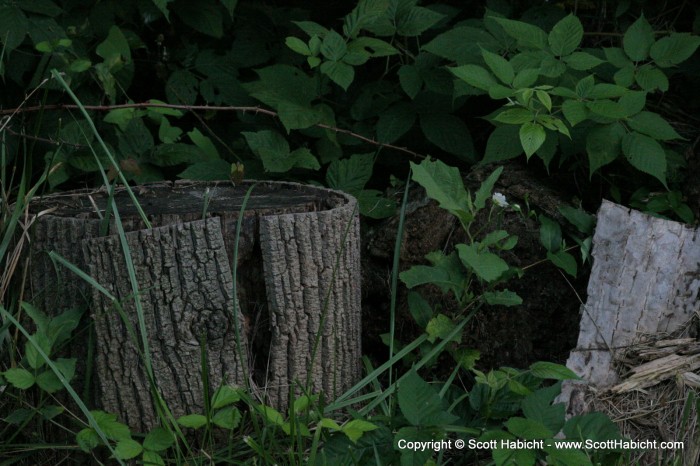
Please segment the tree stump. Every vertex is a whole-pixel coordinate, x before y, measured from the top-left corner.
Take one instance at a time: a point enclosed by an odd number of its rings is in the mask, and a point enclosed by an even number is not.
[[[147,230],[125,189],[118,189],[115,196],[138,286],[137,295],[132,287],[122,244],[113,219],[106,226],[101,219],[109,201],[106,191],[77,191],[44,197],[32,206],[33,213],[46,212],[37,219],[31,250],[29,294],[36,304],[52,314],[84,305],[89,309],[83,329],[94,323],[96,399],[101,408],[118,414],[135,430],[146,431],[158,422],[142,353],[144,347],[139,325],[144,326],[156,387],[175,416],[203,412],[205,393],[212,393],[221,383],[244,384],[248,375],[262,400],[280,409],[286,408],[290,389],[298,393],[303,386],[332,398],[356,383],[360,376],[360,302],[359,221],[354,198],[339,192],[291,183],[260,182],[253,190],[242,221],[237,259],[237,299],[233,294],[232,266],[238,217],[243,198],[250,184],[175,182],[134,187],[138,201],[152,225]],[[64,267],[55,265],[47,253],[54,251],[89,274],[104,290],[91,286]],[[87,332],[79,333],[69,352],[80,361],[87,361]],[[79,367],[79,383],[89,383],[86,367]],[[137,318],[136,298],[143,308],[143,322]],[[240,319],[234,318],[234,299],[239,303]]]

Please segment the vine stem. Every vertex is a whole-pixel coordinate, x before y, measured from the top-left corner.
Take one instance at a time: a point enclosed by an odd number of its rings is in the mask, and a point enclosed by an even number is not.
[[[193,112],[198,111],[232,111],[267,115],[273,118],[277,118],[280,116],[275,111],[256,106],[220,106],[198,105],[189,105],[143,102],[138,103],[134,103],[110,105],[86,105],[82,106],[87,110],[98,111],[108,111],[120,109],[159,108],[165,108],[179,110],[184,110]],[[380,142],[375,139],[361,135],[350,130],[340,128],[322,123],[315,123],[316,127],[347,135],[354,138],[373,145],[380,147],[394,150],[408,154],[419,159],[423,159],[427,156],[403,147]],[[28,106],[11,109],[0,109],[0,116],[9,114],[26,113],[35,112],[45,110],[77,110],[79,106],[72,104],[53,104],[41,106]]]

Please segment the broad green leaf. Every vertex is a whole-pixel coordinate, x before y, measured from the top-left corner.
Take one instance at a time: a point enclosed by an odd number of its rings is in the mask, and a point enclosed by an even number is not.
[[[224,181],[229,179],[228,172],[229,172],[230,164],[222,159],[218,159],[214,160],[204,161],[194,163],[177,175],[178,178],[202,181]]]
[[[381,0],[364,0],[358,2],[354,9],[344,19],[343,29],[344,35],[351,38],[355,38],[361,30],[367,28],[377,21],[381,16],[389,7],[388,2]],[[319,27],[316,23],[310,23]],[[308,29],[312,26],[306,26]],[[313,35],[308,31],[306,32]]]
[[[265,419],[267,421],[274,425],[280,426],[284,426],[284,418],[280,412],[271,407],[262,404],[257,406],[258,411]]]
[[[523,413],[527,419],[538,421],[551,431],[555,432],[559,432],[565,423],[565,414],[566,408],[564,403],[551,404],[561,390],[561,383],[556,384],[548,387],[542,388],[526,396],[522,403],[522,407]]]
[[[441,113],[428,113],[420,115],[420,125],[423,133],[429,141],[444,151],[454,155],[461,159],[469,162],[473,162],[475,158],[475,152],[471,136],[465,123],[459,118],[453,115]]]
[[[408,289],[425,284],[432,284],[436,285],[446,292],[458,289],[464,285],[464,271],[458,258],[455,254],[451,254],[442,261],[432,266],[420,265],[414,266],[407,270],[400,273],[400,278]]]
[[[314,108],[293,102],[285,101],[277,103],[278,116],[288,132],[293,129],[303,129],[312,126],[321,121],[322,116],[321,112]]]
[[[97,46],[95,51],[99,56],[103,58],[105,63],[110,70],[117,71],[124,65],[131,61],[131,51],[127,39],[119,27],[112,26],[106,39]]]
[[[497,40],[488,32],[481,28],[459,26],[449,29],[436,37],[421,49],[440,57],[456,63],[460,65],[465,64],[476,64],[482,61],[481,49],[485,49],[494,52],[500,51],[501,46]]]
[[[19,8],[11,3],[6,3],[0,7],[0,48],[4,53],[3,60],[6,60],[7,54],[19,46],[23,42],[29,28],[29,24],[26,16]]]
[[[165,462],[161,456],[161,455],[154,451],[149,450],[145,450],[143,453],[142,460],[144,465],[153,466],[165,466]]]
[[[416,113],[412,105],[404,102],[400,102],[381,113],[376,127],[377,133],[377,141],[385,143],[393,143],[399,139],[414,126],[416,118]]]
[[[164,117],[161,121],[159,127],[158,136],[160,141],[166,144],[173,144],[177,142],[182,134],[183,130],[177,127],[171,126],[171,125],[168,119]]]
[[[626,87],[630,87],[634,84],[635,67],[630,65],[620,69],[614,74],[613,79],[615,84]]]
[[[234,15],[234,11],[238,3],[238,0],[219,0],[221,4],[225,7],[228,13],[230,18],[233,19]]]
[[[618,122],[613,124],[596,127],[590,130],[586,138],[586,150],[588,155],[589,165],[589,176],[592,176],[599,168],[612,162],[620,155],[622,138],[626,131]]]
[[[397,21],[397,34],[401,36],[411,37],[418,36],[435,25],[445,17],[445,15],[424,7],[414,6],[406,14],[400,15]]]
[[[568,66],[574,70],[585,71],[589,70],[605,62],[591,54],[584,52],[575,52],[573,53],[563,58],[563,59]]]
[[[637,69],[634,75],[634,79],[644,91],[652,91],[659,90],[665,93],[669,88],[669,83],[668,78],[664,72],[658,68],[648,64],[647,64]]]
[[[102,443],[100,437],[94,429],[89,428],[85,428],[78,432],[76,436],[76,441],[81,450],[87,453]]]
[[[575,259],[572,255],[567,252],[560,250],[555,253],[549,252],[547,254],[547,258],[555,265],[571,276],[575,278],[577,275],[577,264]]]
[[[541,63],[539,70],[540,75],[552,78],[556,78],[561,76],[567,71],[567,67],[565,63],[553,56],[549,55],[544,58]]]
[[[290,149],[286,139],[277,132],[268,130],[254,132],[243,132],[241,133],[245,138],[252,151],[262,160],[266,170],[275,172],[279,171],[283,172],[288,170],[287,163],[283,160],[289,157]]]
[[[320,50],[324,57],[330,61],[340,61],[347,52],[347,46],[342,36],[333,30],[330,30],[326,35],[321,43]]]
[[[480,185],[474,196],[474,207],[478,210],[483,209],[486,204],[486,200],[490,198],[492,194],[494,186],[503,171],[503,167],[500,166],[494,170]]]
[[[151,451],[164,451],[171,447],[175,442],[175,438],[173,434],[166,429],[161,427],[157,427],[150,431],[146,436],[143,443],[144,448]]]
[[[583,27],[579,19],[571,13],[554,25],[548,36],[548,41],[551,51],[557,56],[565,56],[570,54],[577,49],[583,37]]]
[[[565,117],[571,126],[574,126],[584,120],[588,117],[588,110],[586,105],[584,102],[575,100],[565,100],[562,105],[562,111]]]
[[[412,179],[425,188],[427,195],[438,202],[440,206],[458,217],[466,212],[467,207],[469,203],[469,198],[458,169],[454,167],[450,167],[438,160],[434,161],[426,159],[419,164],[411,163]]]
[[[141,116],[144,112],[139,112],[134,108],[125,108],[121,109],[115,109],[108,112],[103,119],[103,121],[108,123],[117,125],[121,131],[126,131],[127,126],[129,122],[133,119]]]
[[[44,391],[48,393],[54,393],[64,388],[64,387],[60,380],[56,375],[50,368],[41,373],[36,376],[36,384]]]
[[[620,86],[612,84],[605,83],[595,84],[588,97],[594,99],[605,99],[621,97],[630,92],[626,87]]]
[[[66,408],[62,406],[52,405],[43,406],[39,411],[43,419],[48,420],[53,419],[66,411]]]
[[[521,297],[517,295],[517,293],[507,290],[500,290],[502,291],[487,292],[489,291],[483,293],[483,296],[486,302],[491,305],[514,306],[520,305],[523,302]]]
[[[563,428],[563,432],[568,440],[583,440],[602,441],[618,439],[622,438],[619,428],[609,417],[602,413],[597,412],[593,412],[582,415],[572,416],[566,423]]]
[[[662,38],[655,42],[651,48],[650,55],[657,65],[664,68],[676,65],[688,59],[696,50],[700,44],[700,37],[686,33],[674,33],[669,36]]]
[[[447,412],[447,405],[432,386],[426,382],[417,374],[415,370],[412,370],[400,379],[398,387],[398,398],[399,406],[403,415],[411,425],[424,427],[427,426],[436,426],[449,425],[458,419],[458,417]]]
[[[320,67],[321,72],[329,77],[334,82],[345,90],[350,86],[354,79],[354,71],[353,67],[343,62],[331,61],[324,61]]]
[[[3,373],[4,378],[12,385],[16,388],[21,390],[25,390],[33,386],[36,381],[35,377],[28,371],[24,369],[20,368],[11,368]]]
[[[483,49],[482,54],[484,60],[495,76],[505,84],[510,85],[513,81],[515,74],[513,67],[506,59],[501,56]]]
[[[104,432],[108,439],[114,440],[131,439],[131,433],[129,427],[117,420],[117,415],[112,413],[108,413],[98,410],[92,410],[91,413],[95,419],[98,425]]]
[[[404,92],[412,99],[414,99],[421,89],[423,84],[423,80],[420,74],[418,67],[414,65],[402,65],[398,72],[399,80],[401,86]]]
[[[622,150],[630,164],[639,170],[643,172],[651,175],[658,179],[662,184],[666,185],[666,175],[667,165],[666,156],[664,150],[656,140],[635,131],[625,135],[622,139]]]
[[[578,97],[584,99],[588,98],[592,92],[595,86],[595,81],[593,75],[590,75],[581,79],[576,85],[575,90]]]
[[[337,431],[341,430],[341,426],[334,420],[329,418],[323,418],[319,421],[318,426],[321,427],[326,428],[332,430]]]
[[[531,86],[536,82],[539,75],[539,69],[533,68],[526,68],[519,71],[515,77],[512,84],[514,88],[527,88]]]
[[[625,52],[630,59],[634,61],[641,61],[646,60],[649,56],[650,50],[654,41],[654,32],[652,27],[642,14],[627,30],[623,37],[623,47]]]
[[[178,143],[176,144],[160,144],[155,147],[148,161],[160,167],[173,166],[183,164],[191,164],[197,162],[204,161],[208,158],[198,147],[187,144]]]
[[[575,373],[565,366],[559,364],[548,362],[536,362],[529,366],[530,373],[537,378],[559,380],[580,379]]]
[[[520,142],[526,155],[528,158],[538,150],[542,145],[547,137],[544,129],[540,124],[528,122],[521,125],[519,132]]]
[[[51,0],[24,0],[18,5],[22,10],[47,16],[54,17],[60,15],[64,10]]]
[[[613,65],[617,68],[624,68],[634,66],[634,64],[625,53],[623,49],[618,47],[611,47],[607,48],[603,48],[604,53],[607,61]]]
[[[570,223],[576,227],[579,232],[589,235],[593,233],[593,229],[595,225],[595,217],[587,212],[579,208],[579,209],[566,205],[558,206],[558,210]]]
[[[290,36],[286,38],[285,43],[291,50],[304,56],[308,56],[312,55],[307,43],[296,37]]]
[[[521,124],[525,123],[532,122],[535,116],[534,112],[528,109],[524,108],[511,108],[503,111],[497,114],[492,120],[502,123],[509,124]]]
[[[239,425],[241,421],[242,417],[240,411],[236,407],[232,406],[228,406],[224,408],[217,411],[212,418],[212,423],[219,427],[231,430],[236,429]]]
[[[540,227],[539,235],[540,239],[540,242],[548,252],[556,252],[561,248],[562,238],[561,226],[555,221],[544,215],[539,215]]]
[[[341,431],[355,444],[362,436],[365,432],[369,432],[374,430],[378,428],[378,426],[374,424],[364,420],[360,419],[355,419],[350,421],[342,426]]]
[[[482,162],[483,164],[506,160],[514,158],[518,156],[522,153],[522,148],[519,142],[519,135],[518,137],[519,127],[512,125],[506,125],[495,128],[489,137]]]
[[[547,454],[546,460],[547,464],[570,466],[594,466],[588,453],[580,450],[555,448],[557,447],[545,445],[543,449]]]
[[[547,46],[548,39],[547,35],[543,30],[536,26],[523,22],[498,17],[493,19],[495,19],[509,35],[516,39],[520,47],[542,50]]]
[[[647,111],[643,111],[630,118],[627,123],[634,130],[658,140],[667,141],[677,139],[683,139],[666,120],[657,113]]]
[[[509,431],[517,437],[529,440],[542,439],[548,439],[553,437],[556,432],[553,432],[540,422],[536,420],[519,417],[510,417],[505,423],[505,425]]]
[[[458,78],[464,81],[471,86],[487,91],[493,86],[497,85],[498,83],[490,72],[484,68],[480,66],[469,64],[447,69]]]
[[[119,151],[123,157],[130,157],[142,155],[151,150],[154,146],[153,137],[141,118],[134,118],[128,122],[124,131],[118,134],[118,139]]]
[[[301,29],[307,34],[312,37],[315,36],[322,38],[330,31],[323,26],[315,22],[309,21],[294,21],[292,22]]]
[[[537,90],[536,89],[535,94],[540,103],[546,108],[548,112],[551,112],[552,108],[552,103],[551,96],[545,91],[541,90]]]
[[[426,332],[428,335],[428,341],[433,343],[439,339],[446,339],[454,329],[456,325],[451,319],[443,314],[439,314],[432,319],[431,318],[426,327]],[[459,336],[455,336],[455,341],[459,342]]]
[[[213,143],[209,137],[205,136],[196,128],[186,134],[190,139],[205,155],[206,159],[214,160],[220,158],[218,151]]]
[[[366,154],[354,154],[349,158],[332,161],[326,173],[326,184],[331,188],[344,191],[357,196],[372,176],[372,172],[374,161],[374,153],[368,153]]]
[[[433,311],[429,303],[418,293],[414,291],[410,291],[408,294],[407,299],[409,310],[417,325],[421,328],[425,328],[433,317]]]
[[[123,460],[127,460],[132,459],[139,455],[143,450],[142,445],[136,441],[132,439],[123,439],[118,442],[114,449],[115,455],[118,459]]]
[[[348,44],[348,52],[362,52],[366,54],[370,57],[384,57],[398,54],[400,52],[386,41],[371,37],[359,37]]]
[[[223,17],[221,9],[215,0],[198,0],[195,2],[173,2],[172,9],[184,24],[191,27],[201,33],[216,38],[221,38],[223,35]]]
[[[172,104],[177,104],[192,105],[195,103],[198,93],[199,82],[195,75],[188,71],[184,70],[177,70],[169,76],[166,85],[165,90],[168,102]]]
[[[360,213],[368,218],[380,219],[389,217],[395,214],[397,207],[396,201],[385,197],[384,193],[378,190],[364,189],[357,194],[356,196],[358,200]]]
[[[463,264],[471,269],[481,278],[487,282],[492,282],[497,280],[502,274],[508,270],[508,266],[506,262],[498,256],[489,252],[479,252],[475,245],[458,244],[456,247],[459,257]]]
[[[223,385],[217,390],[212,399],[212,409],[218,409],[236,402],[241,399],[241,392],[238,388],[228,385]]]
[[[647,93],[643,91],[631,91],[624,94],[618,101],[621,107],[625,113],[625,117],[629,117],[638,113],[645,108],[646,104],[646,99]]]
[[[207,424],[207,419],[205,416],[198,414],[193,414],[187,415],[182,416],[177,419],[177,423],[185,427],[197,429],[202,427]]]

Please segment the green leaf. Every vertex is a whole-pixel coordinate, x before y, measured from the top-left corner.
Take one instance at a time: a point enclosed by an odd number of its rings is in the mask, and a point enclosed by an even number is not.
[[[211,402],[212,409],[218,409],[231,404],[237,402],[241,399],[241,392],[238,388],[228,385],[223,385],[217,390],[212,399],[212,404]]]
[[[565,366],[549,362],[537,362],[530,365],[529,369],[531,374],[536,377],[542,379],[565,380],[573,379],[578,380],[579,378],[576,374]]]
[[[265,420],[273,425],[282,426],[284,425],[284,418],[280,412],[271,407],[262,404],[257,407],[258,411],[263,417]]]
[[[183,23],[201,33],[216,38],[223,38],[223,17],[222,12],[218,4],[213,0],[199,0],[195,2],[174,2],[172,8]]]
[[[622,140],[622,151],[625,155],[627,159],[634,167],[643,172],[651,175],[658,179],[665,187],[667,165],[665,152],[657,141],[640,133],[634,131],[625,135]]]
[[[348,52],[362,52],[373,58],[378,57],[384,57],[399,54],[399,51],[386,41],[371,37],[359,37],[348,44]]]
[[[514,306],[520,305],[523,302],[521,297],[517,295],[517,293],[507,290],[500,290],[502,291],[487,292],[489,291],[483,293],[483,296],[487,304],[491,305]]]
[[[659,67],[665,68],[676,65],[688,59],[696,50],[700,44],[700,37],[686,33],[672,33],[670,36],[662,38],[655,42],[651,48],[650,53],[651,57]]]
[[[482,54],[484,60],[495,76],[505,84],[509,85],[513,82],[515,75],[513,67],[506,59],[501,56],[483,49]]]
[[[634,130],[658,140],[667,141],[677,139],[683,139],[666,120],[657,113],[647,111],[643,111],[628,119],[629,126]]]
[[[493,86],[497,85],[498,83],[490,72],[481,66],[467,64],[457,67],[448,68],[449,71],[457,77],[473,87],[487,91]]]
[[[198,414],[193,414],[187,415],[182,416],[177,419],[177,423],[185,427],[197,429],[202,427],[207,424],[207,419],[205,416]]]
[[[165,466],[165,462],[161,456],[161,455],[156,452],[149,450],[144,450],[142,460],[144,465],[151,466]]]
[[[526,396],[522,403],[522,407],[523,413],[527,419],[538,421],[551,431],[555,432],[559,432],[565,423],[566,408],[564,403],[550,404],[561,391],[561,382],[549,387],[542,388]]]
[[[469,245],[463,244],[459,244],[455,247],[463,264],[475,272],[481,278],[487,282],[495,282],[502,274],[508,270],[508,266],[506,262],[498,256],[489,252],[479,252],[474,244]]]
[[[627,30],[623,37],[623,47],[625,52],[630,59],[634,61],[641,61],[646,60],[649,56],[650,50],[654,41],[654,31],[650,24],[642,14]]]
[[[481,183],[479,189],[475,192],[474,201],[474,205],[477,210],[480,210],[484,208],[486,204],[486,200],[490,198],[492,194],[494,186],[503,171],[503,167],[499,166]]]
[[[570,223],[576,227],[579,232],[589,235],[593,233],[593,229],[595,225],[595,217],[584,210],[575,208],[567,205],[558,206],[558,210]]]
[[[98,410],[92,410],[91,413],[95,419],[98,425],[104,432],[108,439],[114,440],[131,439],[131,433],[128,426],[116,420],[117,416],[116,414],[103,412]]]
[[[453,115],[441,113],[428,113],[420,115],[420,125],[423,133],[429,141],[444,151],[457,156],[459,158],[466,161],[474,161],[475,157],[475,152],[471,136],[465,123],[459,118]]]
[[[220,157],[218,151],[213,143],[209,137],[205,136],[196,128],[187,133],[187,134],[191,141],[205,154],[205,158],[211,160],[219,159]]]
[[[356,195],[359,205],[360,213],[365,216],[370,218],[379,219],[390,217],[396,212],[397,204],[393,199],[386,198],[382,191],[364,189]]]
[[[498,41],[490,34],[482,28],[458,26],[450,29],[436,37],[421,49],[440,57],[459,64],[472,64],[481,63],[482,59],[481,49],[485,49],[496,53],[501,47]]]
[[[315,22],[309,21],[294,21],[292,22],[301,29],[307,34],[312,37],[317,36],[322,39],[329,31],[328,29]]]
[[[511,125],[496,127],[489,137],[482,162],[484,164],[506,160],[514,158],[518,156],[522,153],[522,148],[519,142],[519,137],[518,135],[519,127]]]
[[[377,141],[385,143],[393,143],[399,139],[414,126],[416,118],[416,113],[412,105],[404,102],[401,102],[380,113],[376,128],[377,132]]]
[[[288,132],[293,129],[303,129],[312,126],[321,121],[322,115],[320,111],[294,102],[288,102],[284,101],[277,104],[278,116]]]
[[[116,26],[112,26],[109,31],[107,38],[97,46],[95,52],[102,57],[110,70],[118,70],[125,64],[130,63],[131,57],[130,47],[126,38],[122,31]]]
[[[175,442],[175,438],[173,434],[166,429],[161,427],[157,427],[150,431],[146,436],[143,443],[144,448],[151,451],[164,451],[171,447]]]
[[[228,13],[230,18],[233,19],[234,15],[234,11],[238,3],[238,0],[219,0],[221,4],[225,7]]]
[[[589,177],[601,167],[614,161],[620,155],[622,138],[626,131],[618,122],[613,124],[596,127],[590,130],[586,138],[586,149],[589,161]]]
[[[561,226],[555,221],[544,215],[539,215],[540,225],[540,233],[539,231],[540,242],[548,252],[556,252],[561,248],[562,238]]]
[[[585,103],[581,101],[575,100],[565,100],[562,105],[562,111],[565,117],[571,126],[574,126],[584,120],[588,118],[588,109]]]
[[[520,142],[526,155],[528,158],[538,150],[542,145],[547,137],[544,129],[540,124],[529,122],[523,124],[520,128],[519,132]]]
[[[358,2],[356,7],[344,19],[343,31],[346,36],[352,38],[356,37],[361,30],[370,26],[378,20],[382,14],[386,12],[389,6],[388,2],[381,0],[364,0]]]
[[[187,144],[177,143],[179,144],[162,144],[155,147],[148,161],[155,165],[163,167],[195,163],[199,161],[206,160],[206,156],[198,147]]]
[[[115,454],[116,458],[123,460],[127,460],[132,459],[139,455],[143,450],[141,444],[132,439],[121,439],[117,444],[114,449]]]
[[[76,436],[76,441],[79,447],[85,452],[89,452],[96,447],[102,443],[100,437],[94,429],[89,428],[85,428],[78,432]]]
[[[539,75],[539,69],[531,68],[526,68],[519,71],[515,77],[512,84],[514,88],[518,89],[521,88],[527,88],[531,86],[536,82]]]
[[[652,91],[659,90],[665,93],[669,88],[669,83],[668,78],[663,71],[651,65],[647,64],[636,70],[634,75],[634,79],[644,91]]]
[[[607,61],[616,67],[621,69],[627,67],[634,66],[634,64],[620,47],[610,47],[608,48],[604,48],[603,50]]]
[[[605,83],[601,83],[595,85],[590,93],[588,97],[592,99],[605,99],[612,98],[621,97],[630,92],[626,87],[621,86],[612,84]]]
[[[400,379],[398,387],[398,396],[399,406],[403,415],[410,424],[416,426],[440,426],[450,424],[460,418],[451,414],[446,411],[446,404],[431,385],[426,382],[417,374],[415,370],[412,370]]]
[[[575,278],[577,275],[577,264],[575,259],[572,255],[568,253],[563,250],[559,250],[557,253],[547,252],[547,258],[555,265],[571,276]]]
[[[350,421],[342,426],[341,431],[355,444],[362,436],[366,432],[372,431],[378,428],[378,426],[374,424],[364,420],[360,419],[355,419]]]
[[[166,144],[173,144],[177,142],[184,131],[178,127],[171,126],[170,121],[166,118],[162,118],[159,127],[158,136],[160,141]]]
[[[374,153],[368,153],[366,154],[354,154],[350,158],[337,160],[331,162],[326,173],[326,183],[329,187],[347,192],[354,195],[358,195],[372,176],[372,172],[374,163]]]
[[[406,14],[400,15],[397,21],[397,34],[401,36],[412,37],[418,36],[435,25],[443,19],[445,15],[424,7],[413,6]]]
[[[503,28],[507,34],[517,40],[518,44],[521,48],[528,48],[542,50],[547,46],[548,38],[547,34],[541,29],[538,27],[527,23],[504,18],[496,17],[495,19]]]
[[[305,56],[310,56],[312,54],[307,44],[303,41],[296,37],[290,36],[286,38],[285,43],[289,48],[295,52]]]
[[[647,93],[643,91],[631,91],[624,94],[618,101],[625,114],[625,117],[629,117],[638,113],[645,108],[646,104],[646,99]]]
[[[548,41],[551,51],[557,56],[565,56],[570,54],[577,49],[583,37],[584,30],[580,20],[571,13],[554,25],[548,36]]]
[[[18,368],[11,368],[4,372],[3,374],[6,380],[12,385],[16,388],[21,390],[25,390],[33,386],[36,381],[35,377],[28,371],[24,369]]]
[[[407,299],[409,310],[417,325],[421,328],[425,328],[433,317],[433,311],[429,303],[418,293],[414,291],[410,291],[408,294]]]
[[[443,314],[439,314],[432,319],[431,318],[426,327],[426,332],[428,335],[428,341],[433,343],[439,339],[443,339],[447,338],[456,326],[452,320]],[[459,336],[455,336],[455,341],[459,342]]]
[[[347,91],[347,89],[354,79],[354,71],[353,67],[345,63],[333,61],[324,61],[320,67],[321,72],[329,77],[334,82]]]
[[[453,290],[459,291],[464,285],[465,274],[462,264],[455,253],[445,256],[440,253],[442,259],[433,261],[433,266],[418,265],[400,273],[400,278],[408,288],[413,288],[417,286],[429,283],[436,285],[446,292]]]
[[[41,373],[36,376],[36,382],[39,387],[44,391],[48,393],[54,393],[64,388],[64,387],[60,380],[56,375],[50,368]]]
[[[318,426],[321,427],[326,428],[330,430],[337,431],[341,430],[341,426],[337,424],[337,422],[332,419],[328,418],[323,418],[319,421]]]
[[[598,412],[594,412],[583,415],[572,416],[566,423],[563,428],[563,432],[567,439],[572,440],[590,440],[599,442],[609,440],[621,439],[622,436],[618,427],[609,417],[602,413]]]
[[[47,405],[42,407],[39,411],[43,419],[48,420],[53,419],[66,411],[66,408],[62,406],[51,405]]]
[[[118,135],[118,139],[119,149],[123,157],[131,157],[141,155],[151,150],[154,146],[154,142],[151,133],[140,118],[134,118],[128,122],[124,131]]]
[[[504,110],[494,117],[493,120],[501,123],[505,123],[511,125],[518,125],[524,123],[528,123],[532,121],[535,117],[534,112],[525,108],[511,108]]]
[[[419,165],[411,162],[412,178],[424,188],[428,197],[437,201],[441,207],[459,218],[463,218],[467,214],[467,208],[470,203],[469,197],[465,188],[458,168],[448,166],[439,160],[433,161],[425,159]]]
[[[6,3],[0,7],[0,43],[2,46],[0,48],[4,53],[3,59],[6,60],[7,54],[19,46],[23,42],[29,28],[29,24],[26,15],[17,7]]]
[[[420,75],[418,67],[414,65],[402,65],[398,71],[399,81],[403,90],[411,99],[415,98],[422,88],[423,80]]]
[[[233,430],[239,426],[242,418],[240,411],[236,407],[232,406],[228,406],[224,408],[217,411],[212,418],[212,423],[219,427],[226,429]]]
[[[55,17],[60,15],[63,11],[63,9],[50,0],[24,0],[18,5],[22,10],[47,16],[51,17]]]
[[[582,71],[589,70],[605,62],[591,54],[584,52],[575,52],[563,58],[564,62],[571,68],[575,70]]]
[[[224,160],[220,159],[214,159],[216,160],[211,160],[196,162],[191,165],[177,175],[180,179],[187,179],[203,181],[214,181],[227,180],[229,177],[230,164]]]
[[[289,146],[285,138],[275,131],[264,130],[256,132],[242,132],[250,148],[262,161],[266,171],[279,172],[283,172],[288,171],[291,167],[286,159],[288,158],[290,151]]]
[[[347,52],[347,46],[342,36],[333,30],[329,30],[321,44],[320,51],[327,60],[334,61],[340,61]]]
[[[505,424],[509,431],[518,437],[529,440],[540,439],[545,439],[552,438],[556,434],[549,429],[540,422],[536,420],[519,417],[512,417],[507,420]]]
[[[167,5],[173,1],[174,0],[152,0],[152,1],[165,17],[169,22],[169,13],[170,13]]]
[[[172,104],[194,105],[198,94],[199,83],[195,75],[188,71],[184,70],[175,70],[169,77],[166,84],[165,90],[168,102]]]
[[[592,92],[595,86],[595,81],[593,75],[588,76],[578,81],[575,89],[576,93],[579,98],[584,99],[588,98]]]

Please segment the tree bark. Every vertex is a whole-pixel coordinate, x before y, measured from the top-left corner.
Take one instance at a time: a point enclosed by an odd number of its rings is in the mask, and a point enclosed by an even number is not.
[[[109,199],[106,192],[79,191],[46,197],[33,206],[34,212],[54,207],[55,211],[38,219],[32,250],[31,295],[53,314],[81,304],[89,307],[94,326],[98,401],[104,409],[120,414],[134,430],[148,430],[157,422],[152,391],[154,384],[175,416],[202,412],[207,391],[211,394],[220,383],[243,384],[247,373],[259,397],[279,409],[286,409],[290,386],[299,395],[303,387],[331,398],[356,383],[360,376],[360,307],[359,222],[355,199],[340,192],[290,183],[260,183],[253,189],[242,223],[239,242],[237,282],[242,355],[237,352],[233,314],[233,279],[231,271],[239,210],[249,184],[179,182],[136,187],[138,201],[153,226],[147,229],[124,189],[118,190],[115,196],[138,286],[136,294],[128,275],[124,252],[113,219],[104,237],[99,236],[102,225],[96,210],[103,216]],[[109,293],[111,297],[84,283],[61,266],[56,274],[46,252],[55,251],[85,271]],[[84,361],[87,331],[69,354]],[[149,381],[144,363],[143,340],[148,344],[154,379]],[[142,306],[146,336],[142,338],[135,303],[137,296]]]

